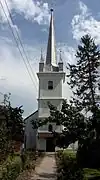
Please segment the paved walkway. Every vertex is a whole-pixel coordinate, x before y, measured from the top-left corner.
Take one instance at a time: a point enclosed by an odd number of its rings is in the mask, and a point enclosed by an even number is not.
[[[46,154],[42,161],[41,161],[40,165],[39,165],[35,168],[35,172],[33,177],[31,177],[31,180],[56,180],[56,166],[55,157],[54,153],[46,153]]]

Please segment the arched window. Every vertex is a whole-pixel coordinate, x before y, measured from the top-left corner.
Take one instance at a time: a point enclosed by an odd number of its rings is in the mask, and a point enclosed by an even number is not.
[[[49,123],[48,130],[49,131],[51,132],[53,129],[52,125],[50,124]]]

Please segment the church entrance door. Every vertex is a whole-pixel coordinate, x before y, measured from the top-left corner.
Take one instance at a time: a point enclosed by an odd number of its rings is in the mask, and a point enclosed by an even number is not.
[[[46,141],[46,152],[55,152],[55,146],[53,138],[47,138]]]

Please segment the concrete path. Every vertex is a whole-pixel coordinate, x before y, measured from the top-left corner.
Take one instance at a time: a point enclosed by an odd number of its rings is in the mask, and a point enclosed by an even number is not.
[[[40,164],[41,165],[39,165],[35,168],[35,172],[33,176],[32,178],[31,176],[31,180],[56,180],[56,164],[55,157],[54,153],[46,153],[45,157],[43,159]]]

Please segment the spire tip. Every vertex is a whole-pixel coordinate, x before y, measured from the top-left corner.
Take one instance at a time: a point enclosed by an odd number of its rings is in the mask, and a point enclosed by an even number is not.
[[[54,11],[52,7],[50,10],[52,13]]]

